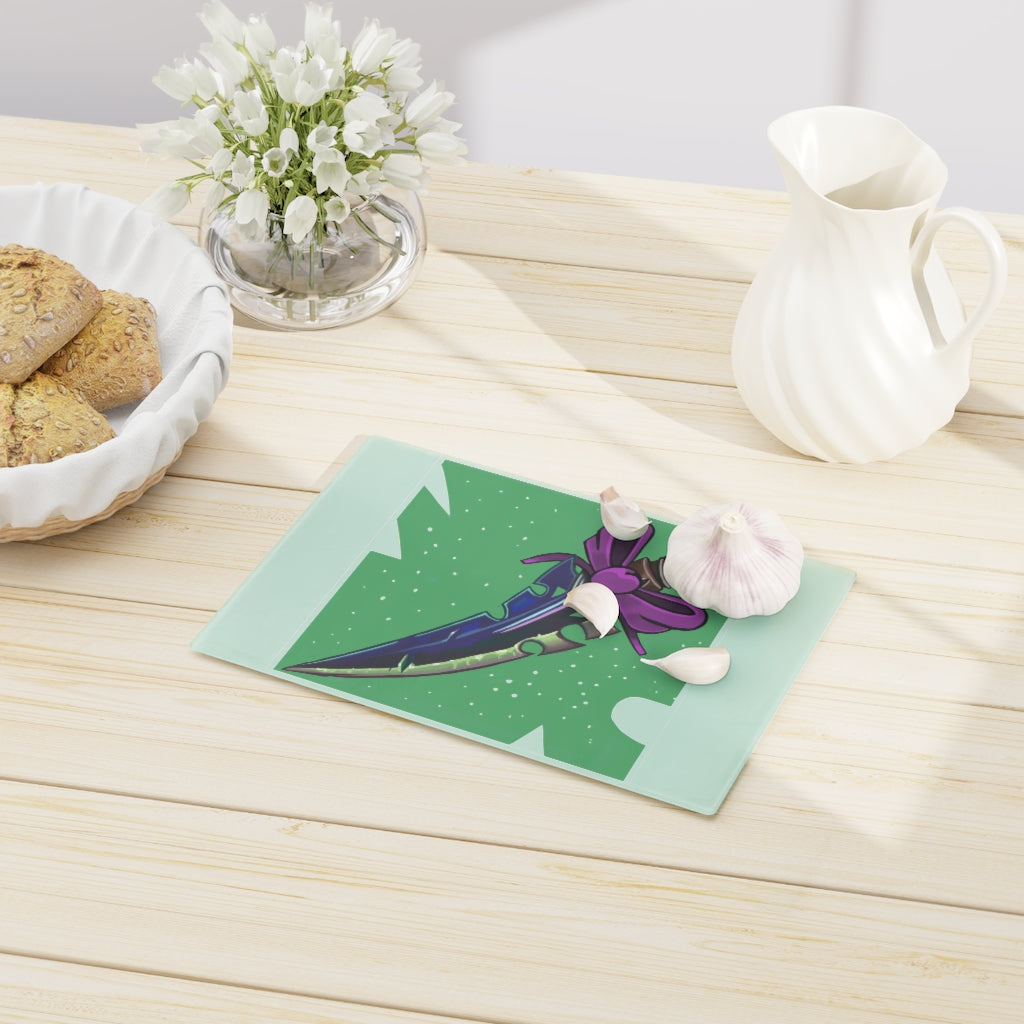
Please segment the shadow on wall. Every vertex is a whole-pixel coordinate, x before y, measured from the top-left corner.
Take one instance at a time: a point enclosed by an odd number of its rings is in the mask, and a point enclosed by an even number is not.
[[[467,5],[464,0],[439,0],[427,5],[410,0],[338,1],[333,5],[346,42],[354,38],[365,17],[374,17],[421,44],[424,80],[438,78],[458,97],[451,116],[463,122],[472,160],[767,187],[779,185],[773,163],[762,151],[763,124],[793,106],[850,101],[856,79],[862,0],[785,0],[780,13],[752,10],[746,0],[707,5],[691,0],[669,5],[661,0],[524,0],[514,5]],[[151,82],[158,69],[180,57],[194,58],[208,35],[196,15],[207,0],[161,5],[141,16],[130,0],[100,0],[89,6],[55,0],[59,10],[28,4],[10,13],[9,36],[26,40],[47,39],[47,75],[39,77],[35,46],[12,48],[0,69],[6,114],[127,126],[177,117],[183,108]],[[303,5],[293,0],[225,0],[238,16],[265,13],[281,45],[292,45],[303,36]],[[763,37],[782,26],[786,38],[768,47]]]
[[[425,79],[438,78],[458,97],[451,117],[463,122],[472,160],[762,188],[780,187],[777,170],[763,143],[765,125],[787,111],[828,103],[852,103],[892,113],[933,145],[951,167],[946,202],[987,210],[1019,211],[1024,200],[1024,133],[1006,130],[1017,123],[1016,42],[1024,32],[1024,9],[995,0],[910,0],[897,6],[877,0],[781,0],[771,5],[732,0],[711,4],[690,0],[524,0],[517,4],[468,4],[463,0],[336,0],[334,8],[346,39],[353,38],[368,15],[421,43]],[[4,114],[129,126],[178,116],[181,107],[151,84],[158,69],[180,57],[193,57],[207,36],[196,15],[207,0],[190,0],[140,9],[132,0],[97,0],[91,5],[55,0],[49,5],[18,4],[5,13],[5,37],[26,43],[10,47],[0,68]],[[265,12],[282,44],[295,44],[302,36],[304,6],[297,0],[226,0],[238,16]],[[42,39],[47,53],[42,72],[38,56]]]
[[[40,74],[38,45],[9,47],[0,74],[4,99],[3,114],[126,126],[178,116],[180,106],[151,83],[158,69],[180,57],[193,58],[208,37],[197,16],[207,0],[195,0],[142,8],[132,0],[99,0],[87,6],[72,0],[58,0],[48,5],[20,5],[5,13],[5,37],[30,42],[46,39],[46,74]],[[586,5],[588,0],[520,0],[514,5],[466,4],[464,0],[436,0],[428,5],[412,0],[339,0],[332,5],[346,42],[350,42],[366,18],[373,18],[421,44],[426,80],[437,77],[458,95],[460,57],[478,41],[562,9]],[[304,5],[292,0],[224,0],[229,8],[242,19],[253,13],[265,14],[281,45],[292,45],[302,38]]]

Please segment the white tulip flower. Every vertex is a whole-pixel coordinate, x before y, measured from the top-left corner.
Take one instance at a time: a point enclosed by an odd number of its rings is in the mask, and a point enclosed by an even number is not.
[[[414,153],[395,153],[387,156],[382,163],[380,172],[383,179],[400,188],[411,190],[418,190],[426,187],[430,179],[420,157]]]
[[[381,97],[374,93],[363,92],[348,102],[344,108],[345,125],[342,132],[344,145],[353,152],[359,153],[371,157],[380,150],[394,144],[394,134],[385,122],[393,119],[392,111]]]
[[[333,16],[333,6],[313,3],[307,3],[304,22],[304,40],[306,45],[311,51],[315,51],[316,46],[324,37],[336,35],[340,40],[340,23],[332,20]]]
[[[301,57],[297,51],[286,47],[278,48],[275,55],[267,64],[273,78],[274,84],[282,100],[286,103],[296,103],[295,83],[301,70]]]
[[[317,153],[313,161],[313,170],[316,182],[317,192],[321,194],[329,189],[337,194],[344,192],[350,180],[351,176],[346,167],[343,155],[335,148]]]
[[[452,104],[455,98],[451,92],[444,91],[437,81],[433,81],[428,87],[410,101],[405,110],[405,122],[413,128],[424,128],[429,126],[439,118]]]
[[[248,187],[253,178],[255,169],[255,160],[253,155],[247,155],[237,152],[233,161],[230,176],[231,184],[240,190]]]
[[[420,129],[421,133],[425,131],[431,131],[442,132],[451,135],[453,135],[463,127],[461,123],[442,118],[437,118],[425,129]]]
[[[347,191],[360,196],[368,196],[377,193],[382,180],[379,168],[372,166],[352,175],[350,186]]]
[[[207,191],[205,198],[205,203],[208,209],[212,211],[216,211],[224,199],[230,194],[228,189],[221,181],[214,181]]]
[[[172,67],[164,65],[153,80],[156,85],[173,98],[185,102],[193,100],[197,96],[204,101],[209,101],[219,90],[220,84],[216,75],[211,68],[199,61],[190,62],[179,59]]]
[[[446,132],[428,131],[416,138],[416,149],[420,156],[433,163],[454,165],[463,162],[463,158],[467,151],[467,146],[463,141]]]
[[[324,208],[325,218],[329,221],[337,223],[342,223],[347,219],[351,212],[351,204],[347,199],[339,195],[335,195],[327,201]]]
[[[376,125],[361,121],[351,121],[346,123],[343,132],[343,142],[346,147],[353,152],[368,156],[372,156],[385,146],[382,130]]]
[[[139,126],[144,134],[140,144],[143,150],[161,155],[194,159],[198,156],[211,156],[221,147],[222,136],[215,122],[221,112],[216,108],[207,108],[196,113],[195,118],[179,118],[175,120]]]
[[[409,39],[402,39],[397,41],[390,54],[391,64],[386,74],[388,89],[394,93],[405,94],[422,87],[423,81],[419,73],[421,64],[420,55],[420,46]]]
[[[232,43],[242,43],[244,36],[244,25],[226,6],[221,0],[210,0],[198,16],[200,21],[214,40],[222,38]]]
[[[270,176],[274,178],[280,178],[286,172],[290,159],[289,152],[279,147],[275,147],[267,151],[262,158],[261,164],[265,172]]]
[[[249,74],[249,62],[245,55],[228,39],[223,37],[201,45],[200,53],[220,75],[225,88],[231,90]]]
[[[389,55],[397,40],[397,33],[392,29],[382,29],[378,20],[367,21],[354,41],[351,51],[351,60],[353,69],[361,74],[367,74],[376,70]]]
[[[240,225],[254,224],[261,226],[265,224],[269,210],[269,199],[266,193],[258,188],[247,188],[238,194],[235,204],[235,218]]]
[[[243,24],[243,37],[244,45],[256,62],[262,62],[276,49],[276,41],[275,36],[264,15],[258,16],[253,15]]]
[[[269,115],[263,103],[259,90],[255,89],[249,91],[236,91],[233,98],[233,119],[247,134],[255,136],[261,135],[266,132],[269,125]]]
[[[194,79],[184,70],[181,61],[173,67],[167,66],[162,66],[153,81],[161,90],[174,99],[184,102],[190,101],[196,94]]]
[[[313,56],[298,68],[298,73],[294,80],[295,102],[301,106],[311,106],[319,102],[326,94],[332,85],[332,71],[321,56]]]
[[[297,133],[292,127],[286,127],[281,131],[279,139],[279,147],[290,155],[294,155],[298,153],[299,147],[299,138]]]
[[[218,106],[210,106],[197,111],[193,119],[193,145],[198,152],[204,156],[211,157],[219,151],[223,144],[223,137],[218,122],[222,116],[222,112]]]
[[[143,151],[169,157],[194,157],[195,153],[191,145],[191,135],[182,132],[176,120],[136,125],[140,133],[140,147]],[[188,119],[178,119],[182,122],[190,123]]]
[[[305,240],[316,224],[318,213],[316,201],[308,196],[298,196],[290,202],[285,210],[284,231],[292,240],[296,244],[300,244]]]
[[[344,108],[345,121],[358,120],[372,124],[394,118],[394,114],[385,100],[374,92],[364,91],[347,102]]]
[[[215,71],[202,62],[196,61],[192,62],[185,62],[181,68],[193,78],[195,93],[204,101],[209,102],[221,90],[221,83]]]
[[[229,148],[225,146],[217,151],[213,156],[208,165],[208,169],[214,180],[218,179],[231,167],[234,156],[233,151]]]
[[[307,3],[304,27],[304,42],[310,54],[321,57],[329,66],[340,69],[345,55],[345,49],[341,41],[340,22],[332,20],[332,5],[322,6],[312,3]]]
[[[187,205],[189,198],[189,192],[186,185],[176,181],[161,186],[141,204],[141,208],[149,212],[155,219],[166,220],[180,212]]]
[[[338,129],[335,125],[329,126],[322,120],[313,131],[307,136],[306,145],[310,151],[316,154],[334,147]]]

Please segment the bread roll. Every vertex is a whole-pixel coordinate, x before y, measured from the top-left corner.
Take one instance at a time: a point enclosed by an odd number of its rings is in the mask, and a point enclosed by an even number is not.
[[[54,352],[79,332],[102,307],[100,291],[74,267],[48,252],[15,244],[0,247],[0,383],[22,383]]]
[[[40,367],[41,371],[60,379],[64,384],[78,389],[95,409],[102,411],[145,398],[162,378],[154,307],[145,299],[112,290],[103,290],[102,308],[78,334],[59,349]]]
[[[12,430],[15,419],[14,414],[14,407],[15,391],[13,385],[6,383],[0,383],[0,469],[9,466],[10,452],[13,441]]]
[[[116,436],[104,417],[84,400],[81,394],[47,375],[38,372],[19,385],[0,383],[0,466],[7,467],[49,462],[74,453],[91,449]]]

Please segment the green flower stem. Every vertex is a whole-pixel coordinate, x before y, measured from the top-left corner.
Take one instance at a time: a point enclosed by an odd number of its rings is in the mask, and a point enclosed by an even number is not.
[[[405,251],[401,247],[395,240],[390,242],[383,238],[368,224],[364,221],[359,212],[354,212],[349,215],[365,232],[377,242],[383,246],[396,252],[400,255],[404,255]],[[375,211],[393,223],[397,223],[397,221],[387,210],[377,207]]]

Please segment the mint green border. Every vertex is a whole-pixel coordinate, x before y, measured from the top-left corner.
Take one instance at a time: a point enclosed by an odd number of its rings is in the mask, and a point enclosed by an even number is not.
[[[547,757],[528,736],[509,745],[445,725],[279,671],[275,668],[308,624],[370,551],[398,554],[397,517],[424,486],[443,501],[443,456],[377,436],[368,439],[194,640],[193,650],[459,735],[704,814],[715,814],[776,710],[851,586],[855,575],[849,570],[806,559],[801,588],[787,606],[774,616],[725,621],[713,644],[729,648],[732,666],[724,680],[709,686],[685,685],[670,709],[657,705],[654,734],[623,782]],[[647,702],[631,697],[616,724],[641,723]]]
[[[273,670],[310,621],[370,551],[394,552],[396,546],[397,516],[442,467],[444,457],[380,438],[368,438],[241,586],[193,641],[192,649],[293,681],[306,682]]]

